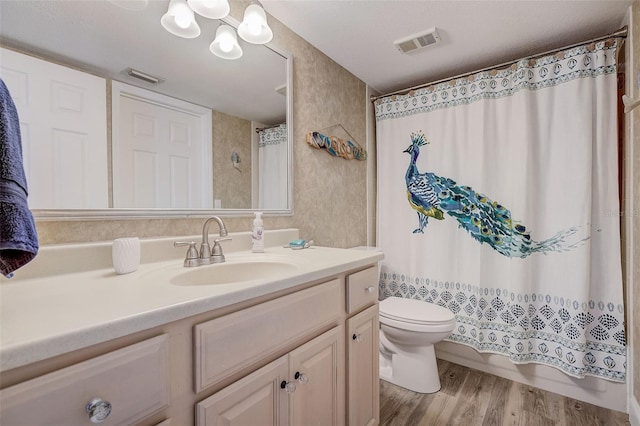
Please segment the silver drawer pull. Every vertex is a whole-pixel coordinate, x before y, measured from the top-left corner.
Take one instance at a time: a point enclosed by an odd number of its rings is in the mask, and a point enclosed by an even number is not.
[[[110,402],[104,400],[100,398],[94,398],[86,405],[86,411],[89,415],[91,423],[100,423],[107,419],[111,412],[112,407]]]
[[[360,334],[353,334],[352,339],[353,341],[358,342],[362,342],[364,339],[362,335]]]
[[[374,287],[373,286],[369,286],[364,289],[364,290],[366,293],[370,293],[374,291]]]

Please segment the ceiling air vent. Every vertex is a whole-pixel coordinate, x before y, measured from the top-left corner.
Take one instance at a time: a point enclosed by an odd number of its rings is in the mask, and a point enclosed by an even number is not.
[[[425,31],[405,38],[394,41],[394,44],[401,53],[410,53],[421,49],[430,45],[436,44],[441,40],[435,27]]]

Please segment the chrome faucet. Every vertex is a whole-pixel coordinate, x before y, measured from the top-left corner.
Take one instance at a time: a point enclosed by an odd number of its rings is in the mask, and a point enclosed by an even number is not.
[[[225,259],[220,242],[230,240],[223,220],[217,216],[213,216],[206,220],[203,226],[201,247],[200,248],[199,254],[195,247],[195,242],[174,242],[174,247],[183,246],[189,246],[184,263],[184,267],[191,267],[225,262]],[[216,221],[219,227],[219,237],[214,239],[214,245],[211,249],[209,242],[209,226],[212,221]]]
[[[219,263],[223,263],[225,259],[222,249],[219,243],[222,241],[231,240],[224,224],[221,218],[217,216],[213,216],[206,220],[203,226],[201,247],[200,248],[199,257],[201,264]],[[209,226],[212,221],[216,221],[219,227],[219,238],[214,239],[214,244],[213,249],[211,249],[208,241],[209,231]]]

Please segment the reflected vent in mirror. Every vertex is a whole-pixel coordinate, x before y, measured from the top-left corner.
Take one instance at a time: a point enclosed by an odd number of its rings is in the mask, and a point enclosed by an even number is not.
[[[132,68],[128,68],[123,71],[123,73],[129,76],[143,81],[149,84],[157,85],[165,81],[164,79],[151,75],[147,73],[136,70]]]
[[[411,53],[419,50],[423,48],[440,42],[440,38],[435,27],[420,33],[409,36],[405,38],[394,41],[394,44],[399,51],[403,53]]]

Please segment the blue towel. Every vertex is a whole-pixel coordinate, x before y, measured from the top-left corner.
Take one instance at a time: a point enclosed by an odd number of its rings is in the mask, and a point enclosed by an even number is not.
[[[31,261],[37,254],[39,246],[37,234],[33,217],[27,202],[27,184],[22,161],[22,146],[18,116],[16,108],[4,81],[0,78],[0,273],[8,277],[12,276],[14,271]]]

